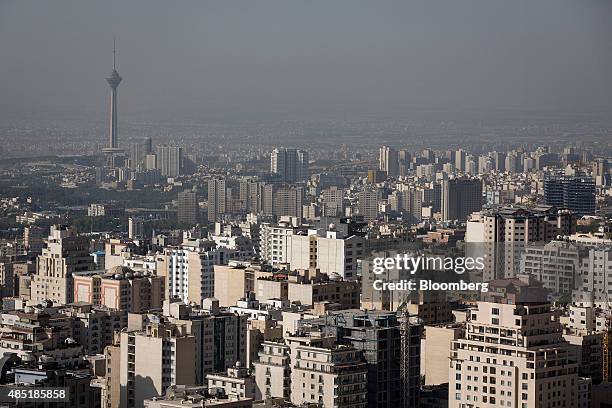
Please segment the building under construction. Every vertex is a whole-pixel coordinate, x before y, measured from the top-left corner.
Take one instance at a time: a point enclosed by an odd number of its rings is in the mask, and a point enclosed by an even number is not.
[[[338,343],[349,345],[362,352],[367,364],[367,392],[368,408],[417,408],[419,403],[420,381],[420,340],[423,326],[409,322],[404,325],[396,312],[380,311],[344,310],[331,313],[324,317],[306,321],[309,326],[316,327],[325,334],[336,336]]]

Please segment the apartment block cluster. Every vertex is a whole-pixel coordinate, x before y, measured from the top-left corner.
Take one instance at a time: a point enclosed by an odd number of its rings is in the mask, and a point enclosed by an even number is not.
[[[88,219],[121,219],[122,231],[78,231],[75,225],[56,223],[61,218],[27,217],[18,238],[0,241],[0,274],[2,309],[0,320],[1,387],[67,387],[70,391],[67,406],[117,408],[217,407],[221,408],[284,407],[356,408],[481,407],[605,407],[612,396],[612,313],[609,296],[612,291],[612,255],[611,224],[606,208],[611,191],[608,162],[576,147],[553,153],[548,149],[470,154],[463,150],[414,152],[383,145],[374,161],[358,174],[319,172],[307,151],[289,147],[273,149],[266,174],[211,171],[201,178],[181,178],[182,153],[161,145],[153,154],[150,139],[133,144],[126,165],[132,175],[156,169],[168,180],[167,193],[178,193],[162,212],[176,223],[167,228],[117,202],[93,203],[86,208]],[[485,269],[467,272],[462,279],[489,284],[487,292],[373,290],[373,258],[399,255],[441,257],[482,257]],[[410,275],[395,269],[387,271],[386,279],[401,280]]]

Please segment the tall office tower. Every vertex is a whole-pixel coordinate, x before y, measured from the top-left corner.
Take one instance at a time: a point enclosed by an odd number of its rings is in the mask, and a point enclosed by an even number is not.
[[[599,158],[595,160],[593,164],[593,168],[592,172],[595,179],[596,186],[603,186],[608,185],[608,160]]]
[[[367,380],[367,367],[361,356],[361,352],[352,347],[338,347],[333,344],[334,339],[330,337],[326,338],[299,337],[286,337],[286,341],[289,345],[291,358],[290,389],[291,402],[297,405],[313,403],[328,407],[344,406],[354,408],[366,408]]]
[[[505,152],[496,152],[496,151],[492,153],[493,159],[494,169],[498,171],[504,171],[506,170],[505,166],[506,154]]]
[[[201,306],[203,299],[214,297],[214,264],[221,265],[227,262],[225,249],[217,247],[213,241],[200,240],[196,239],[185,242],[179,247],[166,248],[163,254],[157,256],[157,274],[166,277],[167,283],[166,299],[179,298],[185,303],[194,302]]]
[[[46,246],[37,259],[37,271],[31,282],[31,300],[38,303],[48,299],[56,304],[67,304],[73,302],[73,282],[72,277],[73,273],[96,269],[93,258],[90,254],[90,242],[86,236],[77,236],[76,230],[69,226],[61,225],[51,226],[50,234],[46,242]]]
[[[119,352],[115,359],[110,364],[119,378],[120,391],[120,406],[125,408],[142,407],[145,399],[162,396],[170,385],[190,385],[195,384],[195,337],[184,332],[174,325],[161,321],[158,317],[149,322],[142,322],[141,327],[129,328],[120,334]],[[145,315],[141,315],[141,319],[145,319]]]
[[[152,141],[150,137],[145,137],[137,141],[131,142],[130,147],[130,169],[135,170],[140,170],[145,168],[145,157],[152,152]]]
[[[482,181],[478,179],[463,179],[459,178],[443,181],[442,190],[442,219],[446,221],[453,220],[466,221],[471,213],[482,210],[483,199],[482,194]]]
[[[157,146],[157,168],[161,171],[161,175],[165,177],[176,177],[181,174],[183,158],[183,150],[181,147],[164,145]]]
[[[118,143],[117,124],[118,120],[117,101],[117,89],[122,80],[121,76],[118,73],[116,67],[116,55],[115,44],[113,41],[113,69],[110,75],[106,79],[111,89],[110,98],[110,113],[109,117],[110,121],[109,126],[109,146],[102,151],[112,157],[113,155],[124,152],[119,147]]]
[[[377,190],[367,189],[358,193],[358,213],[363,216],[365,221],[368,222],[376,220],[378,217],[379,210],[378,203],[378,199],[379,195]]]
[[[129,217],[128,222],[128,237],[131,239],[139,239],[144,238],[144,220],[141,218]]]
[[[193,225],[198,222],[199,214],[198,197],[196,191],[192,190],[186,190],[178,193],[178,222],[184,224]]]
[[[208,182],[208,222],[216,222],[220,215],[226,212],[227,193],[226,188],[226,181],[222,178],[211,178]]]
[[[479,302],[477,310],[472,311],[465,330],[465,338],[452,341],[449,372],[449,407],[508,407],[513,408],[578,407],[578,365],[574,347],[563,339],[563,328],[559,320],[559,312],[553,311],[545,298],[538,302],[515,302],[508,300],[504,303]]]
[[[462,172],[465,171],[466,167],[466,153],[464,150],[460,149],[455,152],[454,153],[454,159],[455,169]]]
[[[170,316],[169,320],[187,334],[195,337],[195,356],[192,362],[195,366],[195,384],[206,384],[206,374],[223,372],[239,363],[242,367],[246,367],[247,351],[247,326],[248,316],[234,313],[220,307],[217,299],[207,299],[202,302],[203,306],[199,308],[183,304],[179,302],[165,302],[164,307],[164,315]]]
[[[282,181],[288,183],[292,183],[305,180],[309,177],[309,156],[307,152],[295,149],[277,148],[271,152],[271,172],[279,175]]]
[[[552,241],[558,235],[570,235],[576,232],[576,218],[569,210],[559,211],[553,207],[543,207],[534,209],[516,208],[505,208],[480,212],[472,215],[467,224],[465,241],[467,245],[466,252],[474,251],[474,256],[485,256],[483,275],[485,281],[501,278],[507,278],[514,277],[519,270],[521,252],[527,243],[544,243]]]
[[[343,203],[344,197],[344,190],[334,186],[326,189],[321,192],[322,205],[323,209],[323,216],[335,217],[344,215],[344,207]]]
[[[578,175],[576,176],[571,176],[549,177],[544,180],[544,202],[548,205],[569,209],[577,215],[585,215],[594,214],[596,209],[595,181],[592,177]]]
[[[399,159],[398,152],[394,149],[390,147],[386,146],[381,146],[379,150],[379,170],[386,172],[387,176],[395,176],[399,175]]]

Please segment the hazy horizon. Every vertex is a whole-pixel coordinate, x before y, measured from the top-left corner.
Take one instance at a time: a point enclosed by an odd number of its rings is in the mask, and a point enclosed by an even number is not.
[[[228,115],[264,112],[290,112],[296,115],[324,112],[343,113],[359,112],[388,113],[415,110],[481,111],[502,109],[612,112],[612,2],[606,1],[541,0],[399,1],[366,2],[345,0],[296,2],[276,1],[185,1],[177,3],[155,0],[89,2],[66,0],[48,2],[0,0],[0,47],[2,51],[0,107],[13,116],[35,112],[68,112],[106,117],[109,89],[104,79],[112,67],[112,39],[117,38],[118,70],[125,81],[119,86],[119,109],[123,116],[163,111],[166,115],[223,113]]]

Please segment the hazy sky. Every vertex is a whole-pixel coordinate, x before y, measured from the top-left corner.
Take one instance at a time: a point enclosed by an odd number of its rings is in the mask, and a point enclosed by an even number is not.
[[[232,110],[238,112],[279,111],[299,112],[352,111],[380,112],[419,109],[481,110],[490,108],[601,109],[612,110],[612,0],[276,0],[179,0],[0,0],[0,107],[6,111],[42,109],[106,114],[108,90],[104,77],[111,71],[113,35],[118,41],[118,69],[124,80],[119,89],[119,107],[122,112],[198,112]]]

